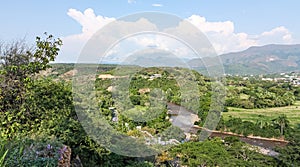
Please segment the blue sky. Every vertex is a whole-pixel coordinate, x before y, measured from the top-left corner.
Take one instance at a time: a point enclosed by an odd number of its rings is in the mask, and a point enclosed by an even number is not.
[[[209,26],[213,23],[224,23],[228,21],[234,25],[233,36],[240,33],[244,33],[248,35],[249,39],[263,38],[253,42],[257,45],[261,45],[271,43],[300,43],[300,24],[298,15],[300,15],[300,1],[294,0],[276,0],[245,0],[241,1],[231,0],[189,0],[191,1],[175,0],[170,1],[162,0],[113,0],[109,1],[91,0],[54,0],[50,1],[32,0],[25,1],[17,0],[1,1],[0,9],[1,13],[0,18],[1,22],[0,41],[10,41],[26,37],[27,41],[33,41],[35,36],[41,36],[44,31],[62,38],[82,33],[83,25],[67,13],[71,10],[84,13],[87,8],[92,9],[95,15],[111,18],[118,18],[129,14],[146,11],[159,11],[174,14],[184,19],[192,16],[198,16],[205,19],[205,23]],[[227,52],[231,50],[240,50],[251,45],[249,40],[247,46],[233,48],[228,46],[226,49],[220,49],[220,53]],[[277,34],[276,37],[269,38],[262,37],[264,32],[273,32],[272,29],[282,35]],[[290,40],[282,41],[276,40],[282,37]],[[192,21],[197,24],[197,18],[195,17]],[[222,45],[220,40],[215,43]]]

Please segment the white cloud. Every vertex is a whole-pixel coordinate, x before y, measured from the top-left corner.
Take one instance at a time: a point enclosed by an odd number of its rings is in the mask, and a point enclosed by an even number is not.
[[[259,40],[258,44],[261,45],[265,44],[266,43],[280,43],[289,44],[293,43],[293,40],[292,35],[289,31],[288,29],[283,26],[279,26],[281,27],[278,27],[266,32],[264,32],[259,36]]]
[[[234,32],[234,25],[231,21],[219,22],[210,22],[206,21],[206,19],[207,18],[196,15],[191,15],[187,20],[189,21],[200,29],[205,33],[207,33],[211,32],[220,33],[226,35]]]
[[[134,38],[129,38],[128,41],[130,41],[134,44],[138,45],[137,48],[142,48],[140,49],[147,48],[153,48],[171,52],[175,55],[182,58],[186,57],[193,58],[191,57],[196,58],[196,54],[195,56],[192,51],[179,41],[173,38],[167,37],[169,36],[164,36],[160,34],[141,34],[141,35],[133,37]]]
[[[68,13],[67,14],[72,18],[78,22],[82,27],[82,32],[85,33],[92,34],[96,32],[99,29],[108,23],[115,20],[114,18],[110,18],[102,16],[96,16],[93,10],[94,9],[88,8],[83,13],[75,9],[69,9]]]
[[[216,50],[220,54],[229,52],[240,51],[248,48],[251,46],[259,45],[274,44],[272,43],[281,44],[291,44],[293,41],[292,35],[287,28],[283,26],[277,27],[269,31],[266,31],[260,34],[255,35],[251,35],[242,32],[240,33],[235,32],[234,27],[234,23],[230,21],[218,22],[209,22],[203,17],[197,15],[193,15],[187,19],[189,21],[202,31],[208,38]]]
[[[289,31],[284,27],[283,26],[275,28],[270,31],[266,32],[264,32],[260,35],[266,36],[270,36],[274,35],[279,32],[289,33]]]
[[[83,12],[81,12],[75,9],[69,9],[68,13],[67,14],[81,25],[82,29],[82,31],[80,34],[76,34],[65,37],[62,38],[64,44],[63,44],[60,55],[57,58],[57,62],[64,62],[75,61],[77,56],[81,53],[80,52],[84,45],[91,36],[98,30],[102,27],[111,22],[115,20],[115,18],[111,18],[102,16],[98,16],[97,17],[92,8],[88,8]]]
[[[271,44],[273,43],[280,44],[290,44],[294,42],[291,32],[286,28],[284,26],[276,27],[268,31],[265,31],[260,34],[249,35],[249,34],[242,32],[235,32],[235,24],[231,21],[210,22],[204,17],[196,15],[191,15],[187,20],[201,30],[207,37],[214,47],[218,54],[244,50],[251,46]],[[89,8],[82,12],[75,9],[69,9],[67,14],[82,26],[82,33],[76,34],[62,38],[64,44],[61,52],[57,59],[57,62],[63,62],[76,61],[75,57],[79,55],[82,48],[87,41],[98,29],[115,20],[115,18],[112,18],[96,15],[93,10]],[[131,44],[132,49],[136,46],[145,47],[151,47],[155,46],[157,48],[167,50],[171,48],[178,48],[174,50],[179,55],[191,54],[186,48],[180,46],[175,42],[159,36],[139,36],[130,40],[136,45]],[[156,30],[156,25],[145,19],[141,19],[137,21],[142,26],[134,27],[134,29],[142,31],[147,27],[153,30]],[[188,27],[179,25],[177,28],[186,31]],[[126,25],[122,31],[129,31],[125,28],[132,23],[125,23]],[[128,3],[134,3],[134,0],[129,0]],[[115,51],[110,54],[116,54]],[[123,23],[119,24],[125,25]]]
[[[163,7],[163,5],[161,4],[152,4],[153,7]]]

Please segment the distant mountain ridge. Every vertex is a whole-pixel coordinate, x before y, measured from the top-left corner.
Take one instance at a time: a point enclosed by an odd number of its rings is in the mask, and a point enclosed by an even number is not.
[[[261,74],[283,72],[300,71],[300,44],[290,45],[284,45],[270,44],[272,45],[259,46],[255,46],[251,47],[246,50],[240,52],[236,52],[219,55],[224,65],[225,73],[230,74]],[[201,59],[193,59],[188,62],[191,67],[198,69],[205,69]],[[208,58],[202,58],[209,62]]]

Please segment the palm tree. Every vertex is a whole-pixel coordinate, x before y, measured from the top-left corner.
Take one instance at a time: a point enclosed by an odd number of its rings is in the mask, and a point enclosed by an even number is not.
[[[265,122],[264,119],[263,121],[264,117],[263,115],[258,115],[259,119],[260,118],[257,122],[259,125],[259,126],[261,130],[264,126]]]
[[[279,125],[280,129],[280,133],[282,137],[284,133],[284,129],[289,126],[288,125],[289,122],[286,115],[284,114],[283,114],[281,115],[277,118],[273,120],[274,123],[278,125]]]

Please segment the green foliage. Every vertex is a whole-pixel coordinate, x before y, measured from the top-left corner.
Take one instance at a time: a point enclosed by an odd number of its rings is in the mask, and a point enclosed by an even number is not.
[[[276,128],[280,129],[280,133],[282,137],[283,136],[286,128],[290,127],[289,126],[289,124],[288,126],[289,122],[286,116],[286,115],[283,114],[283,115],[278,116],[276,119],[272,120],[275,127]]]
[[[278,83],[271,81],[262,81],[258,79],[251,78],[250,80],[244,80],[239,77],[227,77],[227,85],[228,83],[227,91],[227,95],[226,104],[227,106],[243,108],[249,109],[256,108],[279,107],[292,105],[296,99],[295,92],[297,96],[297,91],[293,88],[291,84],[287,83]]]
[[[300,101],[300,87],[296,88],[294,90],[294,95],[298,101],[299,99]]]
[[[224,122],[223,118],[219,123],[219,124],[217,128],[218,130],[227,131],[239,134],[243,134],[245,136],[251,135],[265,137],[280,137],[281,135],[280,131],[281,127],[279,123],[277,121],[267,122],[262,121],[257,121],[256,123],[248,121],[244,121],[240,118],[232,118],[232,117]],[[282,128],[288,128],[288,121],[286,120],[281,120],[287,122],[282,122],[282,126],[285,126]],[[280,115],[276,120],[282,117]]]
[[[276,151],[279,152],[278,161],[279,159],[279,165],[282,166],[300,166],[300,129],[299,127],[294,129],[289,129],[289,131],[287,131],[287,140],[290,141],[286,147],[280,148],[281,147],[276,148]]]
[[[233,166],[274,166],[278,163],[277,162],[273,157],[266,156],[261,154],[256,151],[256,148],[253,147],[242,142],[236,137],[227,137],[223,140],[225,141],[224,144],[226,149],[228,153],[234,157],[233,161],[235,165]]]
[[[32,81],[32,76],[43,70],[44,70],[50,67],[49,62],[54,60],[58,54],[59,48],[62,44],[62,41],[59,39],[54,39],[52,35],[49,35],[43,40],[39,37],[36,38],[36,48],[32,49],[28,48],[23,42],[17,42],[2,48],[1,46],[0,55],[1,53],[0,61],[1,65],[0,76],[0,96],[2,100],[0,102],[0,112],[4,112],[10,110],[15,112],[19,111],[25,97],[24,95],[27,90],[27,85]]]
[[[50,67],[49,62],[54,60],[62,43],[60,39],[55,39],[50,35],[46,39],[36,38],[36,49],[29,49],[21,43],[13,44],[5,50],[1,50],[0,103],[0,127],[1,137],[10,141],[9,145],[1,141],[0,146],[0,165],[15,166],[56,166],[60,156],[57,151],[64,144],[70,146],[72,150],[72,158],[79,156],[84,166],[154,166],[153,157],[143,159],[121,156],[110,152],[87,136],[76,115],[70,83],[62,81],[55,81],[50,78],[37,78],[36,74]],[[142,132],[136,130],[136,126],[141,126],[143,130],[155,135],[159,134],[163,140],[174,138],[181,142],[185,137],[183,133],[179,128],[171,126],[167,118],[166,102],[172,102],[183,106],[190,110],[195,111],[203,121],[212,107],[217,110],[216,115],[222,110],[227,111],[218,107],[224,98],[216,102],[211,100],[213,96],[212,89],[212,79],[207,78],[194,71],[190,74],[187,69],[177,68],[173,69],[165,68],[147,68],[138,72],[130,81],[129,94],[129,101],[133,105],[128,105],[127,100],[121,108],[115,103],[111,92],[107,89],[113,84],[111,80],[98,79],[95,81],[96,97],[99,102],[99,110],[116,130],[122,133],[137,137],[143,137]],[[275,166],[274,158],[264,156],[252,150],[250,146],[233,138],[226,138],[224,143],[218,139],[201,142],[187,142],[174,147],[170,151],[174,159],[179,159],[182,165],[199,166]],[[288,84],[277,84],[255,80],[245,81],[235,78],[229,78],[227,105],[245,108],[259,108],[291,105],[299,95],[299,90]],[[242,134],[246,136],[250,134],[268,137],[284,135],[291,135],[291,129],[285,116],[280,116],[272,122],[264,122],[260,119],[256,122],[246,121],[236,118],[232,118],[227,121],[221,120],[217,128]],[[299,160],[299,143],[294,143],[279,151],[283,154],[278,158],[283,165],[297,164]],[[155,115],[154,119],[144,121],[134,121],[130,115],[150,113]],[[56,66],[52,71],[62,74],[72,69],[73,65]],[[97,71],[113,74],[115,66],[107,65]],[[34,136],[47,136],[44,140],[34,139],[25,139]],[[216,91],[223,96],[225,91],[218,87]],[[195,91],[192,83],[196,83],[199,91]],[[177,80],[185,78],[185,82],[179,84]],[[110,107],[116,107],[117,112],[113,113]],[[115,122],[111,121],[116,115],[119,120]],[[156,99],[160,99],[160,103],[151,103]],[[180,91],[187,91],[187,97]],[[58,140],[52,141],[48,139],[52,137]],[[157,74],[158,77],[151,78]],[[200,126],[204,122],[199,122]]]
[[[176,156],[180,158],[181,165],[194,166],[230,166],[230,156],[226,151],[224,147],[222,147],[220,142],[210,141],[207,141],[203,142],[188,142],[180,145],[174,148],[172,148],[171,152],[173,156]]]
[[[185,139],[185,135],[183,131],[179,128],[175,126],[172,126],[168,128],[159,136],[161,136],[163,141],[167,141],[171,139],[176,139],[177,141],[181,141]]]
[[[134,161],[130,164],[126,165],[126,167],[154,167],[154,164],[150,162],[145,161],[143,162],[136,162]]]
[[[51,67],[52,65],[51,69],[51,73],[49,74],[48,75],[54,78],[56,78],[56,77],[61,75],[69,71],[74,69],[75,64],[69,63],[66,63],[62,64],[52,64]]]
[[[9,150],[5,147],[6,145],[6,141],[0,139],[0,167],[2,167],[6,166],[6,162],[5,159],[7,154]]]
[[[154,167],[153,163],[150,162],[154,162],[154,158],[153,156],[151,157],[138,158],[130,157],[123,156],[112,153],[111,153],[107,155],[104,155],[102,160],[101,163],[95,164],[96,165],[91,164],[87,164],[87,166],[112,167],[133,167]]]
[[[129,130],[127,133],[128,136],[139,137],[143,136],[142,132],[136,129],[132,130]]]
[[[61,155],[59,151],[62,147],[62,144],[56,140],[34,139],[36,140],[30,139],[22,139],[18,140],[10,140],[9,142],[5,141],[4,140],[5,145],[3,147],[8,150],[6,152],[7,154],[4,160],[5,160],[5,165],[8,166],[22,166],[26,167],[37,166],[57,166],[58,164],[59,159]]]
[[[54,127],[61,128],[61,124],[66,124],[66,118],[71,115],[72,107],[73,109],[72,102],[71,90],[63,83],[56,83],[50,80],[36,80],[27,85],[27,91],[23,100],[23,104],[19,106],[20,110],[9,110],[5,112],[0,115],[0,120],[2,121],[2,125],[0,125],[3,128],[2,135],[12,139],[14,136],[23,135],[27,135],[31,133],[35,133],[41,129],[43,129],[45,134],[45,130],[49,131],[54,130]],[[49,132],[50,134],[54,134],[54,132]]]
[[[212,140],[207,140],[203,142],[188,142],[175,147],[170,150],[173,157],[179,157],[181,165],[194,166],[276,166],[276,160],[271,157],[265,156],[256,152],[252,149],[250,149],[250,146],[240,141],[236,138],[225,138],[224,142],[217,138]]]
[[[278,158],[279,160],[279,164],[282,166],[300,166],[300,147],[299,145],[300,143],[292,143],[290,144],[284,148],[276,150],[280,153]]]
[[[1,127],[2,126],[7,128],[1,131],[2,135],[7,135],[17,133],[19,128],[23,122],[24,119],[29,119],[25,117],[30,117],[29,109],[24,106],[28,91],[32,82],[33,76],[37,73],[50,67],[48,64],[49,62],[54,60],[58,53],[59,47],[62,43],[60,39],[54,39],[52,35],[50,35],[43,40],[37,36],[36,41],[36,48],[32,50],[28,48],[25,44],[21,42],[17,42],[7,46],[8,47],[1,48],[0,52],[1,54],[0,61],[1,65],[0,76],[0,95],[1,99],[0,104],[0,119],[2,123]],[[33,127],[27,127],[29,129]]]
[[[141,104],[140,100],[141,102],[141,97],[137,95],[134,95],[130,96],[130,99],[133,105],[140,105]]]
[[[64,144],[70,146],[72,150],[72,155],[74,159],[77,154],[79,156],[83,164],[84,165],[96,163],[101,160],[101,154],[106,154],[108,153],[105,149],[88,137],[77,118],[74,107],[72,99],[73,98],[70,84],[62,82],[55,82],[50,80],[44,79],[46,80],[36,80],[31,88],[32,90],[30,96],[26,96],[29,98],[26,104],[30,104],[31,112],[35,112],[31,115],[39,116],[38,117],[40,121],[35,122],[35,125],[38,127],[35,133],[39,134],[39,133],[47,135],[53,135],[60,139]]]
[[[0,115],[0,117],[6,124],[1,124],[2,136],[9,138],[21,138],[25,136],[31,135],[54,136],[60,140],[66,145],[70,146],[72,150],[72,156],[80,155],[79,156],[83,163],[92,163],[92,161],[98,162],[102,158],[98,155],[103,153],[104,154],[108,152],[97,144],[88,137],[77,119],[72,100],[71,85],[63,82],[57,82],[47,79],[42,79],[38,80],[34,80],[31,84],[26,95],[25,102],[21,108],[24,108],[18,116],[8,112],[4,115]],[[12,118],[8,121],[7,117]]]
[[[42,70],[45,70],[50,67],[49,62],[54,60],[57,55],[62,42],[53,38],[50,34],[46,39],[36,38],[36,48],[30,50],[22,43],[15,43],[1,51],[1,59],[0,94],[1,99],[0,104],[0,121],[1,137],[8,139],[21,139],[30,136],[54,136],[64,143],[72,148],[73,158],[77,155],[81,158],[84,164],[90,164],[94,162],[100,162],[101,158],[100,154],[106,154],[107,152],[104,148],[99,146],[86,135],[77,118],[74,108],[70,84],[62,82],[58,82],[48,79],[36,79],[36,74]],[[21,154],[15,154],[15,158],[21,158]],[[25,143],[20,142],[20,147]]]

